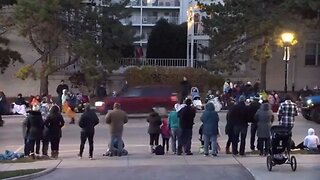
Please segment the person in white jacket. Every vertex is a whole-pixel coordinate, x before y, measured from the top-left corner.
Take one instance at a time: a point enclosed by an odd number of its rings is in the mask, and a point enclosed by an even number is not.
[[[309,128],[308,131],[308,135],[303,139],[305,140],[296,147],[302,149],[315,150],[320,150],[320,143],[319,138],[316,134],[315,136],[315,130],[313,128]]]

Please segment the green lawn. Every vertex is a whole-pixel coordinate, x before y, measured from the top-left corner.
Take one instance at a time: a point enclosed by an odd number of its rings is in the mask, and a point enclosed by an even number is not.
[[[46,169],[25,169],[27,170],[23,170],[7,171],[1,171],[0,174],[0,179],[15,177],[20,176],[36,173],[42,171]]]
[[[28,157],[23,157],[25,158],[21,158],[14,161],[12,160],[1,160],[0,163],[28,163],[37,161],[35,160],[34,160]]]

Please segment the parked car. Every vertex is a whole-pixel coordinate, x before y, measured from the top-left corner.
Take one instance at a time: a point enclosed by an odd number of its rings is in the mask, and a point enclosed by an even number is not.
[[[156,85],[152,86],[143,86],[129,87],[124,91],[112,97],[105,98],[103,102],[101,101],[95,102],[96,111],[102,114],[106,114],[110,110],[113,108],[113,104],[116,102],[120,103],[122,109],[129,113],[145,113],[150,112],[153,107],[162,107],[168,109],[166,110],[171,110],[178,101],[177,94],[171,86],[159,86]]]
[[[314,94],[316,95],[310,96],[309,96],[303,99],[301,111],[302,114],[305,119],[314,121],[318,123],[320,123],[320,93],[318,92]]]

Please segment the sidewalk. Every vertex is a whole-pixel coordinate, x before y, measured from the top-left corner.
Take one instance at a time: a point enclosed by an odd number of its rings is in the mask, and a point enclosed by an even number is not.
[[[53,170],[57,167],[59,168],[55,171],[40,178],[43,179],[58,179],[62,177],[67,178],[71,178],[84,179],[88,176],[97,179],[104,179],[108,177],[118,179],[126,179],[124,178],[134,179],[138,176],[149,177],[158,176],[152,179],[160,180],[165,177],[169,180],[180,177],[185,180],[186,175],[189,177],[203,177],[200,179],[206,179],[213,177],[223,176],[222,172],[226,173],[223,179],[228,179],[231,177],[241,177],[247,179],[266,180],[275,179],[288,179],[293,180],[297,179],[312,180],[318,180],[320,176],[320,159],[319,155],[295,155],[297,159],[297,171],[293,172],[288,164],[274,166],[272,172],[268,171],[266,165],[266,157],[260,157],[256,155],[249,155],[245,157],[234,157],[231,155],[221,154],[217,157],[212,158],[197,154],[190,156],[180,156],[169,154],[162,156],[158,156],[144,153],[132,152],[129,156],[117,157],[109,157],[97,156],[95,160],[90,160],[87,158],[79,159],[73,156],[66,156],[62,157],[63,161],[58,160],[40,161],[29,163],[16,163],[0,164],[0,171],[5,171],[25,169],[39,169],[44,168]],[[162,175],[161,172],[167,172]],[[100,173],[104,174],[102,178]]]

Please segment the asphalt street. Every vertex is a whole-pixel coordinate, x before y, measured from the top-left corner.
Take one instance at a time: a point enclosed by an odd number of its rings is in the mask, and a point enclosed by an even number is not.
[[[193,142],[192,146],[193,156],[176,156],[170,152],[163,156],[150,155],[148,143],[149,137],[147,133],[147,123],[145,118],[131,119],[125,126],[123,138],[125,142],[125,147],[129,152],[129,156],[111,158],[101,156],[106,151],[109,140],[109,129],[104,120],[104,116],[100,116],[100,124],[96,127],[94,156],[95,160],[91,161],[87,159],[88,145],[86,145],[83,159],[79,160],[76,156],[78,152],[80,141],[80,129],[78,125],[69,125],[67,118],[65,127],[63,129],[63,135],[60,146],[60,156],[63,160],[56,171],[39,179],[89,179],[93,177],[97,179],[153,179],[157,180],[164,179],[170,180],[175,179],[253,179],[252,173],[255,179],[267,179],[269,173],[266,169],[265,158],[261,157],[251,157],[257,155],[250,155],[247,157],[235,157],[224,154],[224,149],[227,137],[224,133],[224,129],[226,122],[225,118],[226,113],[221,111],[219,124],[222,134],[218,140],[222,149],[222,153],[215,158],[204,157],[198,153],[200,144],[198,137],[198,130],[200,126],[200,112],[197,115],[193,132]],[[12,116],[3,118],[6,122],[4,127],[0,128],[0,153],[5,150],[22,151],[23,143],[21,124],[24,117]],[[320,156],[313,156],[307,155],[311,159],[304,161],[300,160],[300,165],[298,157],[298,167],[306,171],[294,174],[291,171],[290,179],[295,179],[295,177],[301,177],[304,179],[319,179],[315,177],[320,177],[320,170],[319,166],[314,167],[315,160],[320,163]],[[300,116],[296,118],[296,124],[293,130],[293,140],[297,143],[301,142],[306,135],[308,128],[313,127],[318,135],[320,132],[320,125],[306,120]],[[274,172],[281,177],[286,173],[290,171],[290,165],[285,165]],[[249,128],[248,130],[246,150],[250,152],[249,145]],[[311,173],[312,176],[306,176],[305,173]]]

